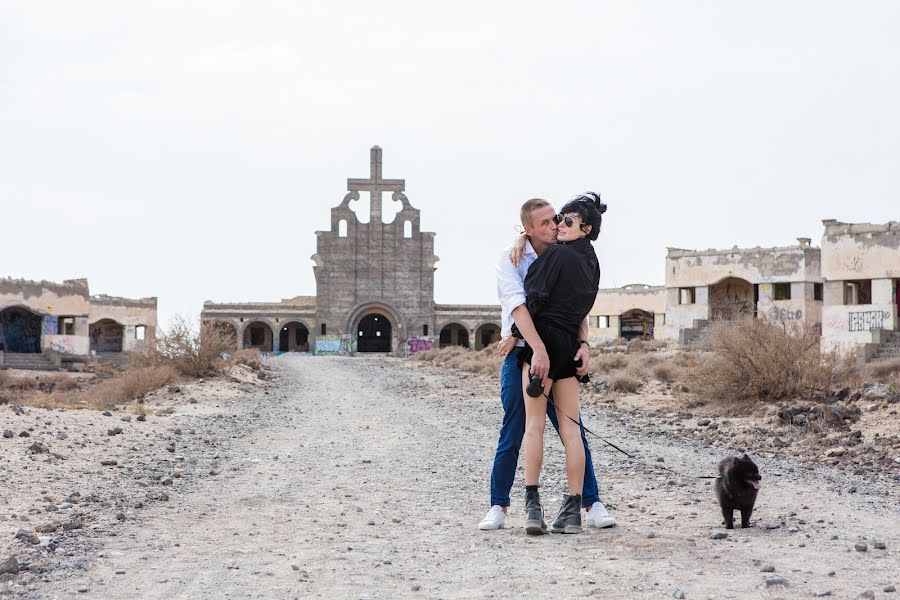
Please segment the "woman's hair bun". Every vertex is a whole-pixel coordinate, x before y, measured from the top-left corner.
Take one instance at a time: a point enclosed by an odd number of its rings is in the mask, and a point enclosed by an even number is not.
[[[593,202],[593,203],[601,215],[605,213],[607,209],[607,205],[602,202],[600,194],[595,192],[588,191],[580,197],[586,201]]]

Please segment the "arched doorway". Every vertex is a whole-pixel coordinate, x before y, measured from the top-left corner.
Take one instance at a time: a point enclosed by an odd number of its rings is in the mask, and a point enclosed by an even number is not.
[[[268,324],[260,321],[255,321],[247,325],[244,330],[243,343],[243,348],[254,348],[264,352],[272,352],[273,348],[273,333]]]
[[[462,325],[458,323],[450,323],[442,328],[439,335],[439,348],[454,346],[459,346],[469,348],[469,339],[468,330]]]
[[[710,287],[709,292],[710,316],[712,320],[735,320],[743,316],[755,317],[756,307],[754,285],[746,280],[734,277],[729,277]]]
[[[285,352],[309,352],[309,329],[302,323],[293,321],[283,325],[280,331],[279,338],[279,350]]]
[[[225,321],[214,321],[211,326],[208,333],[217,337],[216,342],[220,344],[231,351],[237,351],[237,330],[232,324]]]
[[[649,339],[653,338],[654,332],[654,317],[652,313],[639,309],[634,309],[624,312],[620,317],[620,331],[619,336],[627,340],[638,339]]]
[[[377,313],[370,313],[362,318],[355,329],[356,333],[357,349],[358,352],[391,352],[391,324],[388,318],[381,314]]]
[[[117,353],[123,351],[124,331],[124,326],[112,319],[107,318],[97,321],[89,326],[90,347],[92,351],[101,353],[112,352]]]
[[[478,328],[475,333],[475,349],[478,350],[482,349],[493,343],[500,341],[500,326],[492,323],[486,323]]]
[[[11,307],[0,311],[0,346],[0,351],[12,353],[41,353],[42,316],[21,307]]]

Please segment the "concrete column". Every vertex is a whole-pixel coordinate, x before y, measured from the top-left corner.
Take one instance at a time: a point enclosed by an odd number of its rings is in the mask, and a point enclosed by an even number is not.
[[[620,316],[618,315],[610,315],[609,318],[609,328],[612,334],[616,338],[621,337]]]
[[[826,306],[836,306],[844,304],[844,280],[839,280],[837,281],[825,281],[823,289],[823,304]]]

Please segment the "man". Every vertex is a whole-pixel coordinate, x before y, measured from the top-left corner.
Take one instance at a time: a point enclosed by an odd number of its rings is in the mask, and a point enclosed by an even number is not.
[[[505,358],[501,371],[501,399],[504,415],[491,476],[491,508],[478,527],[483,530],[505,528],[506,513],[510,503],[509,495],[512,486],[525,427],[525,411],[521,371],[518,365],[518,353],[525,343],[510,336],[513,322],[525,338],[539,343],[532,344],[534,354],[532,361],[533,373],[546,377],[549,367],[549,359],[525,304],[524,280],[530,265],[539,255],[556,242],[557,226],[554,219],[556,210],[544,199],[531,199],[521,207],[520,218],[527,237],[525,243],[525,253],[516,266],[511,260],[509,251],[504,251],[497,266],[497,283],[502,312],[502,323],[500,351]],[[582,439],[585,449],[585,472],[583,492],[583,505],[588,511],[586,521],[588,525],[602,528],[614,526],[617,522],[609,514],[600,500],[588,443],[582,429]],[[588,345],[583,343],[572,360],[582,359],[582,367],[577,371],[579,375],[586,374],[590,358]],[[555,409],[548,404],[548,415],[555,429],[559,430]],[[588,336],[588,324],[586,319],[581,328],[579,337],[585,341]]]

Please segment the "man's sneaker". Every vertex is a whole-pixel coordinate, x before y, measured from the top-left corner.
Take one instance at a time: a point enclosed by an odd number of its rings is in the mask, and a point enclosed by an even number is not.
[[[599,500],[592,505],[591,510],[586,513],[586,523],[588,526],[600,528],[609,528],[617,525],[616,521],[608,512],[604,505]]]
[[[481,530],[488,530],[501,529],[505,527],[506,514],[501,506],[497,505],[493,505],[490,509],[485,517],[479,524],[478,528]]]

